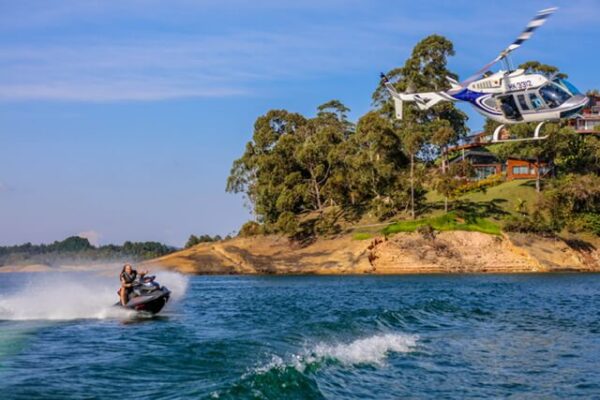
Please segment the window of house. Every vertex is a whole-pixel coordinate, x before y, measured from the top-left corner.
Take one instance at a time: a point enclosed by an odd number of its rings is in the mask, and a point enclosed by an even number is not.
[[[529,167],[527,166],[513,166],[513,174],[518,175],[525,175],[529,174]]]

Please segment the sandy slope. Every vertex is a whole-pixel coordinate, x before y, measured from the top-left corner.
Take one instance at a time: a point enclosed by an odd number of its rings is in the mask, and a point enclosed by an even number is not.
[[[434,239],[427,239],[416,233],[398,234],[387,240],[383,237],[362,241],[353,240],[349,235],[330,239],[321,239],[310,245],[301,247],[280,236],[270,236],[234,239],[222,242],[201,244],[192,248],[144,263],[149,267],[161,267],[194,274],[365,274],[452,273],[510,273],[572,271],[600,271],[600,242],[594,243],[578,241],[569,242],[526,235],[515,235],[499,237],[473,232],[455,232],[439,232]]]

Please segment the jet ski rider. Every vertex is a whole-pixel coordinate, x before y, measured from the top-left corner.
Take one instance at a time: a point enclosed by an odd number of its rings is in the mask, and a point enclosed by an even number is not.
[[[120,297],[121,305],[126,305],[128,301],[130,295],[133,290],[134,282],[138,276],[138,272],[132,268],[131,264],[125,264],[121,272],[120,277],[121,284],[120,293]],[[143,278],[148,272],[147,270],[139,272],[140,278]]]

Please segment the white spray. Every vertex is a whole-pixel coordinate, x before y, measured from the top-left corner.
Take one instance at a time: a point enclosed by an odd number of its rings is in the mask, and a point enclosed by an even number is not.
[[[29,282],[9,295],[0,295],[0,320],[62,320],[85,319],[130,318],[133,312],[112,306],[118,301],[117,291],[119,287],[118,269],[111,268],[112,273],[73,272],[39,273],[30,274]],[[153,271],[158,282],[172,290],[171,302],[176,301],[182,297],[187,287],[188,281],[187,277],[178,273],[162,271]]]

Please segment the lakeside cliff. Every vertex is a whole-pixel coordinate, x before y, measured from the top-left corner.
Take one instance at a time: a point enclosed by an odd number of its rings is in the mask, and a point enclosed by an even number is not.
[[[349,234],[327,239],[320,239],[307,246],[300,246],[284,237],[275,235],[233,239],[221,242],[205,243],[169,255],[145,262],[144,267],[170,269],[189,274],[385,274],[472,273],[521,273],[544,272],[600,272],[600,241],[595,238],[583,240],[579,238],[561,239],[522,234],[489,235],[477,232],[451,231],[439,233],[433,237],[426,237],[418,233],[402,233],[386,238],[382,236],[366,240],[356,240]]]

